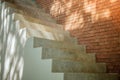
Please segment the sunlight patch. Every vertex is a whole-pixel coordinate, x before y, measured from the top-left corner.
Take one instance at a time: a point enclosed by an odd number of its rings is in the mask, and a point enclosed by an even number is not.
[[[117,1],[118,0],[110,0],[111,3],[113,3]]]

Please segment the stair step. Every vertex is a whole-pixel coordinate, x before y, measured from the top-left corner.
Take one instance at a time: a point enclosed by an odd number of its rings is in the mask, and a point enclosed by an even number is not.
[[[64,80],[118,80],[118,76],[119,75],[115,74],[110,73],[112,74],[108,73],[65,73],[64,76]]]
[[[89,54],[79,53],[75,52],[67,51],[61,49],[49,48],[42,48],[42,59],[52,59],[50,58],[55,59],[62,59],[67,60],[65,59],[70,60],[77,61],[90,62],[95,62],[96,61],[95,58],[95,54],[91,54],[93,53]]]
[[[52,48],[59,48],[57,49],[61,48],[59,49],[66,49],[73,50],[83,53],[87,52],[86,51],[85,46],[81,45],[78,45],[67,42],[59,41],[51,40],[39,38],[34,38],[34,47],[39,47]]]
[[[101,73],[106,72],[106,65],[103,63],[92,63],[80,61],[79,62],[66,60],[53,60],[52,65],[52,71],[55,72],[62,72],[66,73],[70,72],[77,73],[83,72],[88,73]]]

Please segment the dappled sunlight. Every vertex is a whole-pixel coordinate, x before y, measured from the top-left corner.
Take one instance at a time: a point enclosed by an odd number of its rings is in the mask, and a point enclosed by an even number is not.
[[[1,23],[0,30],[0,55],[2,56],[1,58],[2,62],[3,62],[1,66],[2,66],[2,80],[22,80],[23,71],[24,63],[23,55],[24,53],[24,47],[27,39],[26,36],[26,30],[25,28],[23,29],[20,28],[20,23],[14,19],[15,17],[14,12],[13,14],[10,10],[12,9],[8,8],[8,6],[4,3],[2,3],[1,17],[0,19]]]
[[[24,65],[24,61],[23,57],[21,57],[17,65],[18,65],[17,68],[18,73],[19,77],[19,78],[17,79],[22,80],[23,70]]]
[[[5,62],[4,67],[5,65],[4,70],[4,78],[2,79],[7,79],[5,78],[9,75],[7,74],[11,71],[9,71],[11,66],[10,65],[15,54],[16,48],[17,47],[16,40],[15,36],[13,36],[10,34],[9,33],[8,37],[6,49],[5,58]],[[12,79],[12,78],[11,77],[11,79]]]
[[[59,1],[54,1],[52,6],[52,4],[50,9],[50,14],[54,14],[54,16],[57,16],[58,14],[63,13],[65,11],[64,8]],[[54,14],[55,12],[56,14]],[[56,12],[57,12],[57,13]]]
[[[79,15],[77,11],[75,12],[73,13],[75,14],[72,14],[67,18],[66,19],[65,25],[66,23],[67,25],[65,28],[65,30],[72,30],[80,28],[82,28],[84,24],[84,19],[82,15],[80,13]],[[82,25],[81,26],[77,26],[78,22],[80,22],[78,23]],[[70,21],[72,22],[68,24],[67,22],[69,22]],[[73,24],[74,24],[74,25],[73,26]]]
[[[110,0],[111,3],[113,3],[119,0]]]
[[[15,68],[18,62],[18,56],[17,56],[13,58],[13,64],[11,65],[13,65],[10,71],[10,79],[12,79],[14,75]]]
[[[96,12],[96,1],[94,1],[84,0],[84,6],[85,12]]]
[[[7,43],[7,47],[6,51],[8,51],[12,57],[14,54],[17,46],[16,42],[17,44],[16,40],[17,41],[15,36],[9,33]]]
[[[100,15],[100,17],[107,18],[111,17],[110,16],[110,10],[108,9],[107,9],[103,10],[103,11]]]
[[[26,28],[22,29],[20,29],[18,34],[21,38],[20,39],[20,43],[23,45],[21,46],[25,46],[25,45],[27,38]]]
[[[17,33],[14,35],[12,35],[9,33],[7,41],[6,51],[5,56],[4,70],[3,79],[4,80],[6,79],[13,80],[14,75],[16,74],[18,75],[14,78],[17,78],[17,80],[21,80],[22,78],[24,63],[24,61],[22,57],[23,54],[22,51],[19,50],[23,50],[22,47],[24,47],[25,43],[26,42],[22,42],[23,40],[21,38],[25,39],[21,36],[24,36],[22,34],[20,35],[16,35]],[[19,40],[20,38],[20,42],[18,42]],[[18,73],[15,73],[16,72]]]
[[[71,30],[71,28],[72,24],[67,24],[69,25],[65,26],[65,30]]]
[[[72,22],[65,27],[65,30],[68,30],[72,28],[72,23],[75,22],[76,19],[75,19],[77,15],[76,13],[72,14],[66,19],[66,22],[69,21],[73,20],[72,21]],[[68,23],[64,23],[66,24]]]
[[[84,0],[84,8],[86,13],[90,13],[91,15],[91,19],[93,24],[94,23],[100,19],[103,19],[101,18],[106,19],[104,18],[108,19],[110,16],[110,10],[108,9],[103,9],[102,12],[97,12],[97,3],[96,5],[97,1],[97,0],[92,1],[86,0]]]
[[[21,69],[20,66],[17,64],[20,63],[21,65],[21,58],[19,61],[19,55],[20,57],[19,52],[19,50],[17,50],[21,47],[18,47],[18,42],[17,44],[18,39],[17,41],[16,36],[8,35],[8,38],[7,43],[5,56],[4,69],[3,80],[10,79],[8,80],[12,80],[14,76],[14,72],[15,72],[17,67],[18,67],[17,72],[22,72],[20,71],[24,69],[22,67],[24,66],[21,66]],[[19,77],[19,79],[17,77],[17,80],[22,80],[20,79],[22,78],[21,73],[17,73]]]

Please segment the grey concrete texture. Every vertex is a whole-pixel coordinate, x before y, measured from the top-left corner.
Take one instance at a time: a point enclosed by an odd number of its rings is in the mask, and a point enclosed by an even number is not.
[[[82,72],[87,73],[102,73],[106,72],[106,65],[103,63],[91,63],[80,61],[79,62],[67,60],[60,60],[54,59],[52,63],[52,70],[53,72],[57,72],[70,73],[68,72],[78,73]]]
[[[67,52],[67,50],[52,48],[42,48],[42,59],[57,59],[62,60],[60,59],[64,60],[62,59],[66,60],[79,61],[81,61],[91,63],[89,62],[95,63],[96,62],[95,58],[95,54],[92,53],[88,54],[77,52],[69,50]]]

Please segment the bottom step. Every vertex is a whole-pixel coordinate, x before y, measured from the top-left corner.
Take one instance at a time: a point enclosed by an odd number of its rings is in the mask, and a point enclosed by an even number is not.
[[[70,73],[68,72],[73,73],[78,73],[82,72],[89,73],[101,73],[106,72],[106,65],[103,63],[92,63],[80,61],[79,62],[68,60],[61,60],[53,59],[52,62],[53,60],[52,65],[52,71],[55,72],[59,72]]]
[[[91,74],[87,73],[65,73],[64,76],[64,80],[118,80],[118,75],[116,74],[114,74],[110,73],[112,74],[106,73],[89,73]]]

